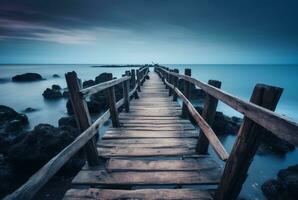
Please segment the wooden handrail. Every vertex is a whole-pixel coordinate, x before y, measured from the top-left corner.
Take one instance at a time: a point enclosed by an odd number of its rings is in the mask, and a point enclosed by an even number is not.
[[[186,98],[178,88],[171,84],[166,81],[168,80],[165,80],[165,84],[167,85],[176,92],[176,93],[182,100],[185,104],[188,109],[188,110],[191,115],[195,120],[205,135],[208,139],[211,145],[219,157],[220,159],[224,160],[224,161],[228,159],[229,156],[225,149],[222,145],[218,138],[212,129],[208,124],[197,111],[187,98]]]
[[[80,89],[80,94],[85,97],[88,96],[89,96],[100,91],[104,90],[121,83],[130,79],[130,76],[124,76],[124,77],[116,79],[115,79],[108,81],[92,86],[88,87],[89,88],[85,88],[81,90]]]
[[[111,115],[110,113],[110,109],[109,109],[94,122],[84,131],[71,143],[67,146],[54,157],[50,160],[41,168],[28,179],[25,183],[12,193],[6,196],[3,200],[9,200],[22,199],[27,200],[32,199],[37,192],[62,168],[64,164],[82,148],[86,145],[86,143],[92,139],[98,132],[98,130],[104,123],[108,121]],[[96,92],[100,91],[107,88],[111,87],[117,84],[130,79],[131,78],[126,76],[122,78],[110,81],[110,83],[106,84],[102,84],[96,85]],[[124,97],[115,104],[117,109],[124,105]],[[135,93],[137,89],[137,84],[134,89],[129,92],[129,99]],[[86,94],[92,94],[87,92],[86,92]],[[92,91],[95,91],[93,87]]]
[[[293,145],[298,146],[298,124],[295,122],[285,117],[267,109],[247,101],[245,101],[237,97],[225,92],[224,91],[200,81],[185,75],[178,74],[174,72],[171,72],[160,67],[157,67],[166,73],[188,81],[201,89],[210,95],[228,105],[261,126],[270,131],[278,137],[285,140]]]

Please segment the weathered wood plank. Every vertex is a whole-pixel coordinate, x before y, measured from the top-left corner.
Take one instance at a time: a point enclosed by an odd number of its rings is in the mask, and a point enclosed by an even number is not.
[[[206,191],[199,190],[195,189],[148,189],[128,190],[124,190],[102,189],[91,188],[87,189],[69,189],[65,195],[64,200],[79,200],[77,199],[88,200],[96,199],[99,200],[110,200],[131,199],[135,199],[142,200],[140,199],[153,200],[174,200],[172,199],[179,200],[213,200],[212,196]]]
[[[199,185],[203,184],[205,185],[214,184],[218,184],[220,179],[221,170],[217,168],[211,168],[207,169],[200,170],[194,171],[163,171],[143,172],[137,171],[115,172],[109,172],[105,170],[83,170],[79,172],[72,182],[73,184],[96,185],[114,185],[112,186],[121,185],[127,185],[125,186],[134,185],[185,185],[194,184]]]
[[[105,139],[128,138],[197,138],[199,134],[198,135],[198,131],[139,131],[131,130],[129,131],[114,131],[106,132],[106,133],[103,137],[104,141]]]
[[[108,171],[127,171],[131,170],[136,171],[189,171],[204,170],[212,168],[220,168],[220,166],[212,159],[208,157],[205,157],[201,158],[194,159],[174,160],[145,160],[119,159],[113,158],[107,161],[107,162],[106,166]]]
[[[99,156],[104,157],[148,157],[155,156],[171,156],[190,155],[195,154],[195,149],[185,148],[135,148],[128,148],[122,147],[124,148],[111,147],[113,148],[98,148],[98,150]]]

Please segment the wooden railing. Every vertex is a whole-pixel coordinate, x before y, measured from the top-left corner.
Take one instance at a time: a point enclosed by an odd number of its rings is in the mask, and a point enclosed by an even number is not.
[[[276,87],[261,84],[257,84],[254,89],[250,102],[245,101],[239,98],[227,93],[220,89],[221,81],[210,80],[207,84],[191,77],[191,69],[185,69],[185,75],[181,75],[177,69],[173,70],[163,67],[155,67],[155,71],[160,75],[169,90],[169,95],[175,93],[172,100],[177,101],[177,95],[183,100],[182,113],[182,117],[186,117],[190,115],[194,118],[201,130],[201,134],[199,136],[196,150],[198,154],[207,154],[209,142],[221,159],[226,161],[224,172],[217,190],[215,194],[215,199],[222,200],[228,199],[231,200],[236,199],[240,192],[243,184],[247,176],[247,172],[262,138],[264,131],[270,131],[278,137],[287,141],[296,146],[298,145],[298,124],[285,117],[274,112],[280,97],[283,89]],[[215,115],[218,99],[244,115],[244,119],[229,157],[211,128]],[[206,94],[205,102],[202,114],[202,116],[198,113],[188,99],[190,98],[190,84],[194,84],[197,87],[201,88]],[[184,80],[184,95],[178,88],[178,79]]]
[[[129,113],[129,101],[132,96],[138,99],[137,90],[145,80],[145,77],[149,71],[148,66],[137,71],[137,81],[135,78],[135,70],[127,71],[122,78],[112,80],[112,74],[107,74],[106,82],[90,87],[83,89],[82,90],[80,82],[75,72],[70,72],[65,75],[69,91],[72,106],[79,129],[81,133],[75,140],[49,161],[39,170],[29,178],[27,182],[25,183],[14,192],[3,199],[8,200],[22,199],[23,200],[32,199],[37,192],[62,168],[65,163],[81,149],[85,148],[87,162],[89,166],[95,166],[99,164],[99,158],[96,146],[95,135],[98,134],[98,130],[111,116],[114,127],[119,126],[118,110],[121,106],[125,106],[125,111]],[[94,122],[92,123],[88,109],[84,97],[103,90],[107,90],[109,109]],[[115,96],[114,86],[121,83],[123,84],[123,98],[116,103]],[[130,92],[129,90],[129,85],[134,86]]]

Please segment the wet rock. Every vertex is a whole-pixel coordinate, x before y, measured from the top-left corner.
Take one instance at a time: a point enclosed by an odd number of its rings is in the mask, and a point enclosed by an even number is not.
[[[272,133],[268,131],[267,131],[263,133],[264,135],[263,139],[262,137],[262,142],[258,150],[258,154],[267,154],[271,153],[284,154],[288,152],[293,151],[295,148],[295,146],[284,140],[279,138],[275,135]]]
[[[53,74],[52,77],[55,78],[59,78],[61,77],[57,74]]]
[[[51,125],[47,124],[39,124],[31,131],[27,133],[25,137],[19,142],[13,145],[10,149],[7,156],[8,161],[12,164],[14,168],[18,170],[22,170],[23,172],[32,173],[44,165],[48,161],[74,140],[78,134],[77,130],[70,126],[61,126],[57,128]],[[74,167],[79,167],[77,166],[71,166]],[[27,164],[30,163],[30,165]]]
[[[40,109],[29,107],[27,107],[27,108],[23,110],[23,112],[28,113],[37,111]]]
[[[4,126],[7,123],[11,121],[16,120],[20,121],[20,122],[23,126],[28,124],[29,122],[27,116],[23,114],[17,112],[13,109],[7,106],[1,105],[0,106],[0,127]]]
[[[68,98],[69,96],[69,92],[67,91],[63,91],[62,95],[64,98]]]
[[[271,179],[267,181],[263,184],[261,188],[265,196],[270,200],[280,200],[287,199],[291,200],[298,199],[298,165],[294,165],[287,168],[288,169],[283,169],[278,172],[278,174],[277,179]]]
[[[77,124],[74,116],[69,116],[71,117],[63,117],[59,119],[58,123],[59,127],[62,126],[70,126],[74,128],[77,128]]]
[[[9,122],[8,122],[5,127],[5,132],[16,132],[21,131],[23,127],[23,123],[19,120],[13,120]]]
[[[17,75],[13,77],[12,76],[12,81],[19,82],[34,81],[43,80],[43,78],[40,74],[36,73],[24,73],[26,74]]]
[[[83,84],[83,88],[91,87],[92,86],[96,85],[95,81],[93,80],[86,80],[88,81],[84,81]]]
[[[49,99],[58,99],[63,97],[61,91],[53,89],[48,88],[43,92],[42,96],[43,94],[44,98]]]
[[[147,79],[150,79],[150,77],[151,76],[147,75],[146,74],[145,79],[149,80]]]
[[[61,90],[62,89],[59,85],[55,84],[53,84],[52,87],[53,90]]]

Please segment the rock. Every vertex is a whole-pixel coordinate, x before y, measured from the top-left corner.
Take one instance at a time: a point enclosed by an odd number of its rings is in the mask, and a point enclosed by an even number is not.
[[[29,107],[28,107],[22,111],[27,113],[34,112],[40,110],[35,108]]]
[[[263,184],[261,188],[265,196],[270,200],[280,200],[287,199],[291,200],[298,199],[298,165],[294,165],[287,168],[288,169],[283,169],[278,172],[278,176],[277,179],[271,179],[267,181]]]
[[[19,82],[34,81],[43,80],[43,78],[40,74],[36,73],[24,73],[26,74],[17,75],[13,77],[12,76],[12,81]]]
[[[42,96],[43,94],[44,98],[49,99],[57,99],[62,98],[62,94],[61,91],[48,88],[43,92]]]
[[[264,135],[263,139],[262,137],[262,142],[258,150],[258,154],[266,154],[271,153],[284,154],[288,152],[293,151],[295,148],[295,146],[284,140],[279,138],[275,135],[272,133],[268,131],[267,131],[263,133]]]
[[[147,75],[146,74],[145,79],[149,80],[147,79],[150,79],[150,77],[151,76]]]
[[[55,78],[59,78],[61,77],[57,74],[53,74],[52,77]]]
[[[12,146],[9,151],[7,157],[8,161],[12,164],[15,169],[20,170],[26,173],[33,173],[41,167],[48,161],[74,140],[78,134],[77,130],[70,126],[61,126],[57,128],[51,125],[47,124],[40,124],[35,126],[33,130],[27,133],[25,137],[20,141]],[[79,166],[70,166],[76,168]],[[66,170],[74,170],[70,168]],[[30,165],[27,164],[30,163]]]
[[[22,131],[29,123],[27,116],[23,114],[19,113],[18,113],[13,109],[9,107],[2,105],[0,105],[0,154],[6,153],[11,145],[12,144],[23,135]]]
[[[20,121],[22,125],[27,125],[29,122],[27,116],[23,114],[19,113],[18,113],[13,109],[7,106],[1,105],[0,106],[0,127],[4,125],[5,125],[5,123],[15,120],[19,120]]]
[[[95,81],[93,80],[86,80],[88,81],[84,81],[83,84],[83,88],[91,87],[92,86],[96,85]]]
[[[77,129],[78,128],[77,125],[76,121],[74,116],[69,116],[71,117],[63,117],[59,119],[58,123],[59,127],[62,126],[70,126]]]
[[[53,90],[61,90],[61,87],[59,85],[55,84],[53,84],[52,87]]]
[[[69,96],[69,92],[67,91],[63,91],[62,95],[64,98],[68,98]]]

